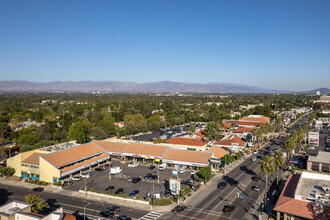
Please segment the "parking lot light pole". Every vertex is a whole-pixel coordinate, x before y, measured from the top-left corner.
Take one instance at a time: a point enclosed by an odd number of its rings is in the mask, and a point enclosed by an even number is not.
[[[160,182],[159,177],[159,167],[157,170],[157,183],[159,183]]]
[[[87,203],[84,207],[84,220],[86,219],[86,217],[85,210],[88,205],[90,205],[90,203]]]
[[[153,185],[153,199],[152,197],[153,208],[154,210],[154,198],[155,200],[154,191],[154,181],[152,181]]]

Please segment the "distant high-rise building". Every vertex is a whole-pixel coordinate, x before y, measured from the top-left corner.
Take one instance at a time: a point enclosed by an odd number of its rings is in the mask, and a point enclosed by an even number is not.
[[[316,95],[320,95],[320,91],[316,91]]]

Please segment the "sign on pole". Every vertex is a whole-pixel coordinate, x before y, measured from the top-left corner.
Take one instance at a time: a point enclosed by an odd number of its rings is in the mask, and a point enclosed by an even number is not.
[[[176,178],[170,178],[170,190],[173,195],[178,195],[180,191],[180,179]]]

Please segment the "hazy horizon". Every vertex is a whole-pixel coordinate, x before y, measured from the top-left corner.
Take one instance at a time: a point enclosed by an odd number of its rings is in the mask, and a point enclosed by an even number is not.
[[[41,1],[6,0],[0,2],[0,27],[3,34],[0,35],[0,80],[5,81],[17,80],[35,82],[68,81],[126,81],[140,83],[167,81],[189,83],[216,83],[238,84],[279,90],[306,91],[323,87],[328,88],[330,84],[330,17],[330,1],[322,0],[317,1],[297,0],[262,1],[258,0],[244,1],[198,0],[166,1],[113,1],[109,0],[91,1]]]

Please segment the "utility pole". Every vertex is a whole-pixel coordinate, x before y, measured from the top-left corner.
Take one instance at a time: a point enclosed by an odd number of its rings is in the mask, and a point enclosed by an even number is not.
[[[157,183],[159,183],[160,182],[159,177],[159,167],[157,170]]]
[[[154,191],[154,181],[152,181],[153,185],[153,197],[152,198],[153,208],[154,210],[154,198],[155,200]]]
[[[226,174],[226,155],[224,156],[225,158],[225,162],[224,167],[225,171],[224,171]]]

